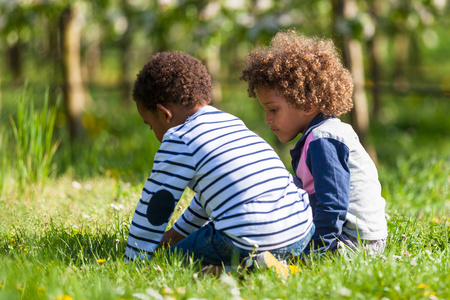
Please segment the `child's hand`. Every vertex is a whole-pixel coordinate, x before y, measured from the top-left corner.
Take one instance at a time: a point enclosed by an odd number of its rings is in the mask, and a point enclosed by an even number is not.
[[[164,234],[158,247],[158,248],[163,247],[171,247],[183,239],[184,239],[184,236],[179,233],[172,228],[167,231]]]

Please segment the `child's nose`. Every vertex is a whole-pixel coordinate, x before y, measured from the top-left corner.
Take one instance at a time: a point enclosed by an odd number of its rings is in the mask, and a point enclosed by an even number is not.
[[[273,122],[272,121],[270,117],[266,114],[265,117],[265,123],[269,125]]]

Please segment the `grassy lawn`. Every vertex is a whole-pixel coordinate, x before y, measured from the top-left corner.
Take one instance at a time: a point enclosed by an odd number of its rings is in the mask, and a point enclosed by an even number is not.
[[[234,273],[220,277],[202,274],[198,265],[181,263],[179,259],[156,255],[151,262],[144,264],[124,264],[123,258],[129,225],[144,182],[151,169],[153,156],[158,146],[155,139],[139,118],[133,106],[126,108],[108,101],[99,93],[86,120],[91,138],[71,150],[63,131],[64,121],[56,117],[57,134],[62,141],[48,168],[49,176],[29,183],[20,170],[9,122],[1,122],[0,127],[2,145],[0,158],[0,299],[304,299],[450,299],[450,255],[449,250],[450,182],[450,129],[448,97],[437,97],[414,95],[388,95],[382,120],[372,123],[370,141],[377,148],[379,173],[386,201],[389,234],[385,254],[379,257],[367,257],[363,252],[351,258],[345,255],[313,257],[304,265],[298,265],[300,271],[285,278],[279,278],[273,270],[262,270],[244,274]],[[254,100],[247,100],[245,93],[225,94],[225,99],[218,106],[242,118],[250,128],[272,143],[288,167],[289,163],[288,150],[293,144],[277,145],[262,121],[262,115]],[[192,192],[186,191],[173,218],[174,221],[188,205]],[[38,153],[25,154],[23,161],[36,160]],[[9,111],[16,118],[15,101],[10,101]]]

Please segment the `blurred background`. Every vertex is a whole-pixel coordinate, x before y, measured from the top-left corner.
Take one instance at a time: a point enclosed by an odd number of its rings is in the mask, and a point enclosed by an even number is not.
[[[263,111],[256,100],[247,98],[246,83],[238,81],[246,56],[253,47],[267,44],[278,30],[293,28],[306,35],[333,39],[341,52],[343,60],[355,78],[354,110],[342,119],[353,124],[366,148],[379,166],[384,181],[388,181],[390,172],[401,167],[403,161],[416,157],[419,166],[424,167],[426,159],[449,162],[450,156],[450,6],[447,0],[307,0],[299,1],[277,0],[54,0],[0,0],[0,110],[1,150],[5,159],[13,160],[18,149],[14,142],[14,124],[18,122],[18,101],[25,93],[35,109],[45,109],[46,98],[52,108],[60,102],[55,115],[53,139],[58,145],[49,172],[55,176],[68,173],[75,177],[106,175],[125,181],[142,181],[151,171],[153,156],[160,145],[139,117],[130,96],[135,76],[151,55],[159,51],[178,50],[191,54],[204,62],[213,78],[214,86],[214,105],[241,118],[248,126],[272,144],[289,168],[290,164],[289,150],[295,142],[281,145],[264,123]]]

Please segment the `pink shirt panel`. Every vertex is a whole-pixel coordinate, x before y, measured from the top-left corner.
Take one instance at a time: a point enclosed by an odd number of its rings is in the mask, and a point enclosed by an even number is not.
[[[303,185],[303,189],[309,194],[313,194],[315,193],[314,182],[313,177],[309,170],[306,163],[307,151],[308,151],[310,142],[315,141],[314,136],[311,132],[306,139],[305,142],[304,146],[302,147],[300,160],[297,168],[296,173],[297,177],[302,181]]]

